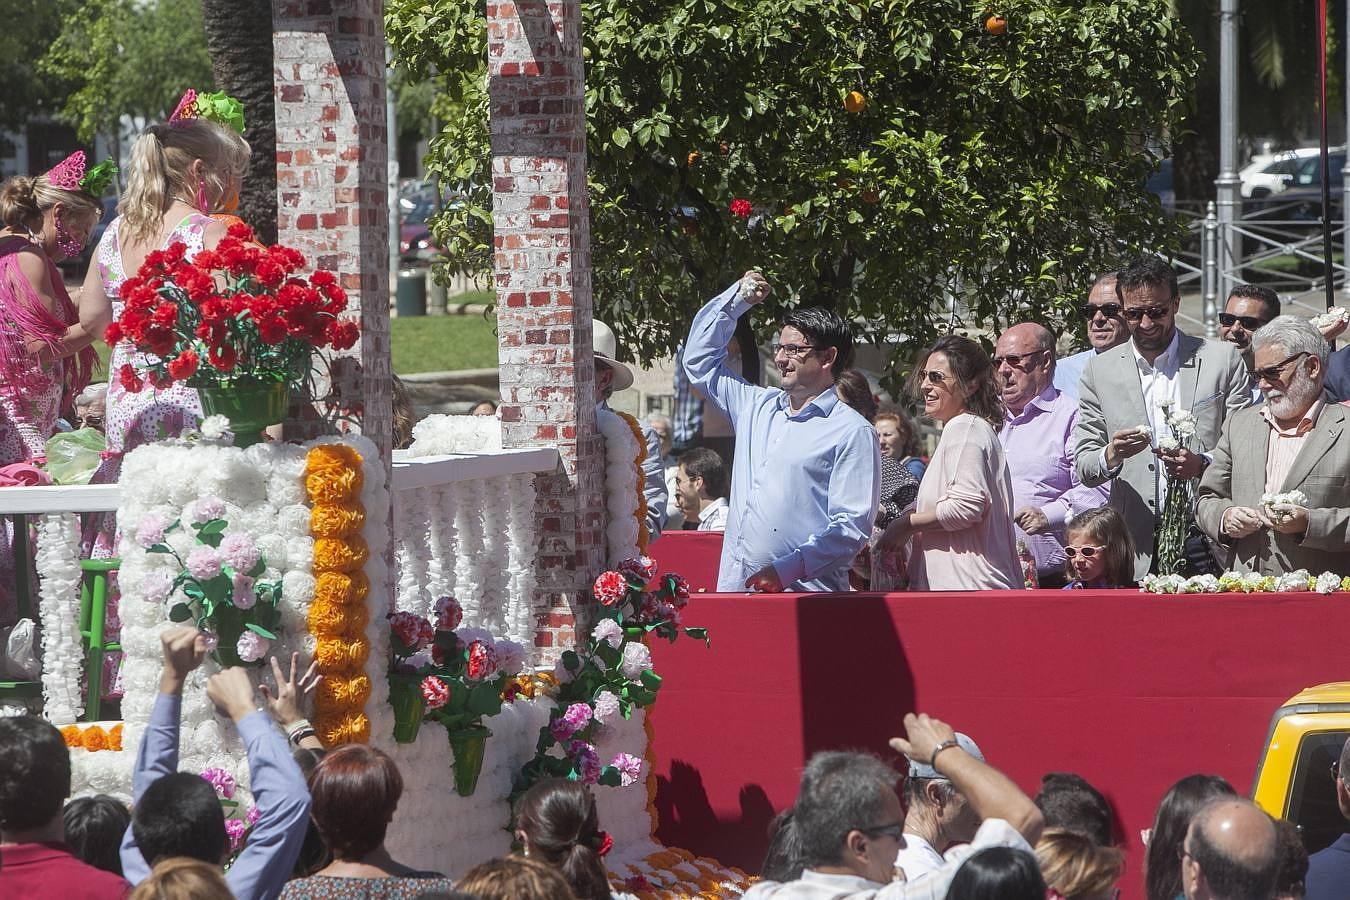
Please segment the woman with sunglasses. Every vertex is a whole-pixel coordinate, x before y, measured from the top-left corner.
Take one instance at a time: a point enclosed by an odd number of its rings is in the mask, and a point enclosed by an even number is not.
[[[922,478],[915,506],[902,512],[883,532],[877,552],[891,556],[888,565],[899,569],[899,558],[908,543],[910,587],[915,590],[969,590],[1014,589],[1023,587],[1014,534],[1011,480],[996,430],[1005,420],[989,356],[980,345],[966,337],[947,335],[935,342],[911,375],[909,390],[923,401],[923,413],[943,425],[942,436]]]
[[[1065,529],[1066,572],[1069,582],[1064,589],[1134,587],[1134,544],[1123,519],[1113,507],[1102,507],[1079,514]]]

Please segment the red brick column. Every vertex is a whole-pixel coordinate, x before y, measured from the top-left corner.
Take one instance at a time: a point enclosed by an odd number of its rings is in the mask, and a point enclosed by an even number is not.
[[[544,660],[573,644],[576,614],[604,560],[603,513],[603,444],[595,426],[591,315],[589,212],[586,177],[584,80],[578,0],[487,0],[495,245],[495,264],[504,440],[507,446],[557,445],[562,457],[562,472],[538,480],[541,545],[539,563],[539,628],[535,641]]]
[[[314,265],[335,271],[361,319],[362,338],[347,356],[360,364],[359,376],[347,360],[337,365],[339,387],[347,398],[356,393],[363,405],[360,430],[380,447],[388,465],[391,437],[391,361],[389,335],[388,179],[387,172],[383,0],[273,0],[279,241],[300,249]]]

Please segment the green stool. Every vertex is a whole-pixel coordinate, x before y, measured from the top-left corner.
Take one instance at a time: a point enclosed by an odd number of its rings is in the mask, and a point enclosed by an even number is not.
[[[28,530],[28,516],[24,514],[13,514],[14,542],[14,555],[16,579],[15,587],[18,617],[34,619],[33,606],[30,595],[31,575],[33,570],[32,553]],[[40,681],[22,681],[0,680],[0,698],[12,698],[25,699],[43,696]]]
[[[121,560],[114,558],[81,560],[82,579],[79,628],[84,644],[86,663],[86,721],[98,721],[102,719],[102,691],[104,654],[109,651],[121,651],[120,643],[106,641],[105,635],[109,574],[119,569]]]

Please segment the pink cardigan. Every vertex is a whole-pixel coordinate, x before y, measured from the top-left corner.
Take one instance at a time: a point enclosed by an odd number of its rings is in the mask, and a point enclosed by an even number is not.
[[[948,420],[921,482],[916,502],[917,512],[935,511],[940,526],[914,534],[909,563],[912,590],[965,590],[1020,589],[1024,586],[1016,551],[1011,480],[998,436],[986,421],[968,412]]]

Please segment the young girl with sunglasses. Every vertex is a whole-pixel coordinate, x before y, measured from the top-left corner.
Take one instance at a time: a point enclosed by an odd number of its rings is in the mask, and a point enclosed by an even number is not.
[[[1066,571],[1069,582],[1064,589],[1133,587],[1134,545],[1124,520],[1114,508],[1107,506],[1087,511],[1077,516],[1065,530]]]

